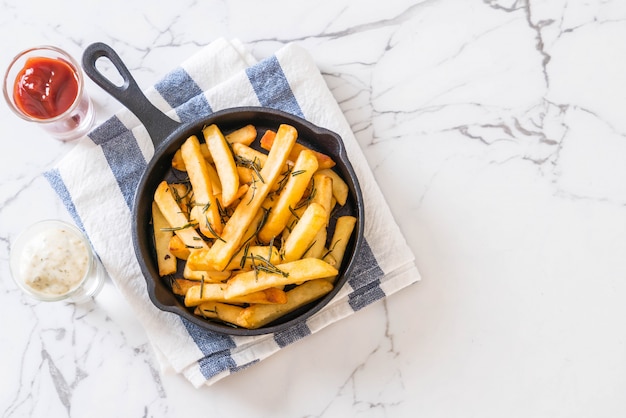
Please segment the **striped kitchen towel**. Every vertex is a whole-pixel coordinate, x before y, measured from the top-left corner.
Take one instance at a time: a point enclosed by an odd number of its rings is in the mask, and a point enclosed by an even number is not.
[[[132,248],[131,210],[135,188],[154,150],[145,128],[128,110],[122,110],[108,119],[80,141],[54,168],[44,174],[67,208],[77,225],[85,231],[108,273],[143,325],[163,369],[182,373],[195,387],[213,383],[277,352],[281,349],[419,280],[413,255],[393,218],[351,129],[310,55],[296,44],[287,44],[270,57],[256,62],[240,42],[218,39],[202,49],[146,91],[146,95],[159,109],[181,122],[191,121],[221,109],[238,106],[265,106],[289,112],[338,133],[342,138],[361,185],[365,202],[365,244],[359,253],[357,265],[347,283],[327,306],[305,322],[281,333],[248,337],[223,336],[206,331],[173,314],[157,310],[149,300],[144,279]]]

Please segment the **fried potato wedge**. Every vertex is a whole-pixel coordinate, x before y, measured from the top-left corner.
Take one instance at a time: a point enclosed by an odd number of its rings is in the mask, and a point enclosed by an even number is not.
[[[327,294],[333,289],[333,285],[326,280],[322,279],[317,279],[308,281],[298,286],[287,292],[287,302],[284,304],[265,305],[255,304],[244,309],[238,314],[237,322],[239,325],[249,329],[255,329],[263,326]]]
[[[341,216],[336,221],[334,232],[330,243],[330,247],[328,252],[324,259],[326,261],[337,266],[338,269],[343,260],[347,246],[356,224],[356,217],[350,216]],[[334,281],[335,277],[329,277]]]
[[[307,208],[302,216],[284,242],[283,255],[283,260],[287,262],[296,260],[302,257],[313,242],[316,236],[321,229],[325,227],[327,220],[327,214],[325,209],[319,203],[311,203]]]
[[[209,301],[197,306],[194,310],[194,314],[209,319],[217,320],[239,326],[243,326],[245,324],[240,323],[238,318],[243,310],[243,308],[238,306],[213,301]]]
[[[190,214],[190,221],[194,222],[198,224],[202,233],[208,237],[218,237],[222,230],[222,225],[218,205],[213,190],[206,161],[201,154],[199,140],[194,134],[185,141],[181,147],[182,155],[193,190],[193,198],[194,202]]]
[[[296,161],[292,172],[278,198],[263,227],[259,232],[258,236],[261,242],[268,242],[280,234],[287,224],[294,208],[301,199],[310,181],[318,167],[318,163],[315,155],[311,152],[306,150],[301,152]]]
[[[287,302],[286,291],[276,288],[270,288],[226,300],[224,296],[226,285],[221,283],[206,283],[202,285],[196,283],[196,285],[189,287],[185,295],[184,303],[186,307],[196,306],[209,301],[213,301],[233,303],[266,304],[283,304]]]
[[[217,173],[220,178],[222,202],[225,207],[229,206],[237,197],[237,193],[240,185],[239,178],[234,158],[229,145],[226,139],[217,125],[213,124],[206,127],[202,131],[206,142],[213,158]]]
[[[171,253],[178,259],[185,260],[187,259],[190,253],[190,248],[186,246],[179,236],[174,234],[170,237],[168,248]]]
[[[156,189],[154,199],[163,215],[168,222],[172,231],[181,238],[185,245],[191,248],[199,247],[204,249],[208,249],[208,245],[200,236],[195,229],[195,225],[189,221],[174,198],[170,187],[166,181],[162,181]]]
[[[225,296],[227,300],[231,300],[240,296],[269,288],[303,283],[310,280],[329,277],[337,274],[339,271],[322,260],[309,258],[277,265],[270,270],[257,270],[238,274],[228,280],[228,284],[225,290]]]
[[[176,257],[172,252],[169,245],[170,241],[174,235],[173,231],[171,231],[169,222],[165,218],[161,212],[156,202],[152,202],[152,209],[153,227],[154,233],[155,247],[157,258],[157,264],[160,276],[164,276],[175,273],[177,269],[177,264]]]

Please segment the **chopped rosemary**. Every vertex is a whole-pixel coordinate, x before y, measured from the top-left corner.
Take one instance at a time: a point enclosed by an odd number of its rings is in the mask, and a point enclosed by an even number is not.
[[[210,231],[209,232],[219,240],[223,242],[226,242],[220,235],[216,233],[209,221],[207,216],[205,215],[206,228]]]
[[[197,224],[192,222],[191,222],[179,227],[173,227],[161,228],[161,231],[179,231],[185,229],[191,228],[195,228]]]
[[[259,159],[256,157],[252,160],[246,158],[241,156],[236,156],[236,164],[243,167],[251,169],[262,183],[266,183],[265,182],[261,174],[261,168]]]
[[[332,248],[328,249],[328,251],[321,257],[322,259],[331,254],[334,249],[341,240],[336,240],[338,241],[334,242]]]

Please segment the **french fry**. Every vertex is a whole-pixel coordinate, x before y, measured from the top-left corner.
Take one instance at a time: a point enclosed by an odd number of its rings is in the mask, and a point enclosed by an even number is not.
[[[171,238],[170,238],[168,247],[170,252],[178,259],[185,260],[188,258],[190,252],[190,248],[186,246],[179,236],[172,234]]]
[[[172,161],[172,167],[180,171],[186,171],[185,163],[182,157],[182,153],[180,149],[178,149],[173,156]],[[212,163],[213,160],[206,144],[207,143],[200,143],[200,150],[203,156],[208,163]]]
[[[324,258],[325,261],[332,263],[338,268],[341,266],[347,245],[353,232],[356,222],[356,217],[350,216],[344,216],[337,218],[333,235],[328,253]],[[330,278],[334,280],[335,276]]]
[[[193,287],[198,285],[198,281],[178,278],[177,278],[172,281],[172,285],[171,287],[174,294],[181,296],[185,296],[189,288]]]
[[[227,141],[218,127],[214,124],[205,127],[202,131],[206,142],[213,158],[216,169],[220,180],[223,205],[227,207],[236,199],[237,192],[239,188],[239,179],[234,158]]]
[[[177,202],[182,212],[188,217],[191,209],[190,204],[191,195],[193,194],[191,187],[185,184],[179,183],[170,183],[169,186],[176,202]]]
[[[280,126],[274,142],[276,145],[270,150],[266,164],[261,171],[264,182],[258,182],[250,188],[225,225],[221,239],[216,240],[208,251],[200,250],[191,254],[189,259],[205,258],[204,262],[212,266],[216,270],[223,270],[240,246],[241,240],[247,228],[252,221],[279,174],[286,161],[287,157],[297,138],[297,131],[292,127],[284,124]]]
[[[210,283],[220,283],[230,278],[233,272],[229,271],[225,271],[203,270],[195,270],[190,267],[189,262],[186,262],[183,271],[183,277],[188,280],[203,281]]]
[[[169,224],[174,233],[181,238],[185,245],[191,248],[200,247],[204,249],[208,249],[208,245],[200,236],[194,228],[194,224],[189,221],[174,198],[170,187],[166,181],[162,181],[157,188],[155,192],[154,200],[157,204],[161,212]]]
[[[177,263],[175,255],[170,251],[169,242],[174,235],[173,231],[169,230],[170,225],[161,212],[156,202],[152,202],[152,213],[155,247],[157,258],[157,264],[160,276],[164,276],[175,273],[177,268]]]
[[[302,257],[314,240],[319,230],[325,227],[327,217],[326,210],[318,203],[311,203],[308,207],[287,238],[284,243],[283,254],[284,261],[293,261]]]
[[[250,145],[256,139],[257,135],[257,131],[254,125],[249,124],[232,132],[224,136],[227,142],[231,144],[239,144]]]
[[[278,304],[282,304],[287,302],[287,297],[285,291],[275,288],[270,288],[244,295],[228,300],[225,299],[225,291],[226,285],[219,283],[206,283],[202,285],[196,283],[196,285],[189,288],[185,295],[184,303],[186,307],[196,306],[209,301],[213,301],[233,303]]]
[[[254,149],[244,144],[238,143],[232,144],[232,149],[235,156],[239,161],[242,165],[247,166],[254,165],[260,170],[265,164],[267,160],[267,154]]]
[[[194,313],[199,316],[209,319],[215,319],[235,325],[242,326],[243,324],[238,321],[239,316],[243,310],[243,308],[238,306],[212,301],[206,302],[196,307]]]
[[[182,155],[193,190],[194,194],[194,204],[191,210],[190,216],[190,220],[198,224],[202,233],[208,237],[218,237],[222,230],[222,225],[217,201],[213,193],[212,184],[208,172],[207,163],[200,151],[200,144],[198,139],[194,134],[185,141],[181,147]]]
[[[228,284],[225,290],[225,298],[229,300],[246,294],[255,292],[272,287],[276,287],[299,283],[303,283],[307,281],[336,275],[339,271],[322,260],[309,258],[311,259],[301,259],[296,261],[280,264],[271,269],[266,269],[240,273],[229,279]]]
[[[284,188],[280,193],[277,201],[269,215],[266,222],[259,232],[258,237],[263,242],[267,242],[279,235],[286,225],[292,214],[291,211],[301,199],[314,173],[318,167],[317,159],[313,153],[305,150],[301,152],[288,179]]]
[[[326,175],[332,178],[332,182],[333,194],[338,204],[342,206],[346,203],[349,192],[349,188],[345,181],[334,171],[330,169],[321,169],[316,173]]]
[[[336,165],[335,161],[327,155],[320,152],[315,151],[299,143],[294,145],[293,149],[291,151],[288,160],[295,162],[299,154],[303,150],[309,150],[313,152],[316,156],[318,160],[318,164],[320,169],[331,168]],[[272,131],[268,130],[262,137],[260,141],[260,144],[262,148],[267,150],[271,149],[275,135]]]
[[[307,249],[301,258],[322,258],[326,252],[325,250],[325,246],[327,238],[327,228],[321,228],[315,236],[312,242]]]
[[[320,279],[308,281],[298,286],[287,292],[287,302],[284,304],[265,305],[255,304],[243,309],[239,314],[236,322],[247,329],[256,329],[265,325],[327,294],[333,289],[333,285],[326,280]]]
[[[228,206],[223,200],[222,194],[216,194],[216,197],[218,201],[219,201],[223,208],[229,207],[231,206],[238,201],[238,199],[245,195],[249,189],[249,185],[247,184],[242,184],[237,191],[233,199]]]

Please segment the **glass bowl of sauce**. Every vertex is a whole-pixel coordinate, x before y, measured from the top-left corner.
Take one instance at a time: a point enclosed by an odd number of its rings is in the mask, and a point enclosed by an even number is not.
[[[85,91],[83,74],[78,63],[66,52],[54,46],[40,46],[23,51],[12,60],[6,72],[3,85],[4,96],[9,106],[16,115],[25,120],[36,123],[55,138],[64,141],[72,140],[84,135],[91,129],[95,120],[95,113],[90,99]]]
[[[81,303],[91,299],[100,291],[104,283],[106,273],[94,254],[88,241],[83,233],[73,225],[59,220],[46,220],[34,224],[24,230],[11,245],[10,258],[10,267],[13,278],[20,289],[30,296],[41,301],[59,301],[64,300],[77,303]]]

